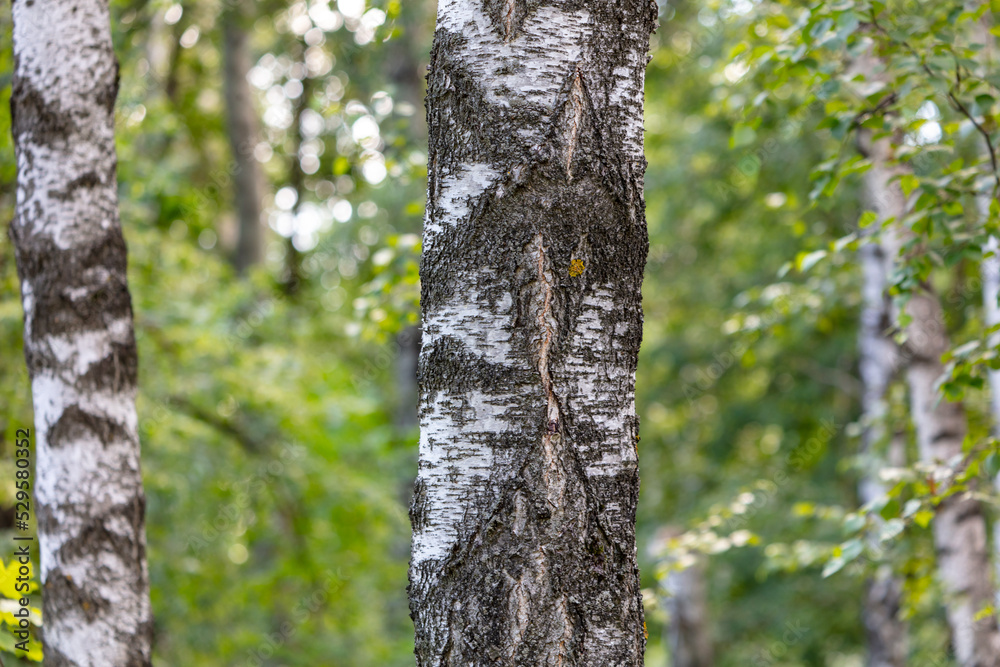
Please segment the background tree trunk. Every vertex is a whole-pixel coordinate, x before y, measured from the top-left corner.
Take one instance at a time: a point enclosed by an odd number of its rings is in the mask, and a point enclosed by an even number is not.
[[[966,493],[948,497],[938,505],[933,525],[939,575],[947,597],[946,608],[956,655],[962,667],[989,667],[1000,665],[1000,636],[994,614],[975,621],[978,612],[993,604],[994,596],[986,533],[986,524],[981,505]],[[906,339],[903,349],[906,360],[906,372],[919,453],[922,461],[943,463],[961,453],[966,430],[966,420],[962,404],[939,399],[936,383],[944,372],[941,357],[950,347],[940,302],[929,285],[923,285],[911,295],[905,311],[912,319],[903,331]],[[861,139],[874,166],[865,173],[865,185],[880,221],[894,218],[895,222],[881,231],[880,244],[887,261],[887,276],[898,266],[905,233],[900,223],[907,211],[907,202],[896,179],[910,168],[893,163],[892,145],[887,138],[872,142],[869,135]],[[899,322],[899,313],[894,313],[894,320]]]
[[[875,242],[865,244],[860,251],[863,280],[862,292],[863,300],[860,329],[860,374],[862,382],[862,432],[860,455],[864,471],[858,489],[861,505],[867,504],[884,495],[886,490],[878,477],[882,459],[877,451],[879,446],[889,440],[888,407],[887,392],[901,360],[896,345],[888,336],[892,326],[891,303],[887,293],[886,257],[882,248]],[[899,615],[902,584],[892,573],[891,568],[879,567],[867,585],[863,614],[868,648],[867,667],[903,667],[907,657],[906,627]],[[893,437],[889,448],[902,449],[904,445]]]
[[[984,323],[986,329],[1000,325],[1000,242],[991,234],[983,251],[993,254],[982,259],[981,272]],[[993,23],[991,12],[986,12],[979,21],[973,40],[985,46],[979,55],[985,71],[989,72],[995,65],[994,51],[995,41],[990,31]],[[1000,435],[1000,370],[987,368],[994,435]],[[1000,194],[997,190],[995,177],[991,172],[988,176],[988,189],[976,197],[982,224],[986,225],[989,221],[991,204]],[[993,525],[994,533],[993,553],[996,576],[1000,581],[1000,520],[995,520]],[[984,139],[980,138],[983,158],[992,173],[991,147]],[[989,336],[988,341],[992,347],[1000,346],[1000,331]],[[1000,474],[994,478],[994,488],[1000,493]]]
[[[544,4],[535,0],[441,0],[428,84],[429,190],[422,269],[423,340],[420,362],[420,460],[411,513],[414,529],[409,588],[418,665],[568,665],[602,667],[641,664],[645,640],[634,530],[638,482],[634,376],[642,330],[641,280],[648,247],[642,190],[643,83],[650,31],[655,27],[656,4],[645,0]]]
[[[238,219],[237,247],[234,262],[238,271],[242,273],[263,260],[265,248],[265,230],[261,218],[262,175],[253,150],[260,140],[259,121],[247,75],[252,65],[247,33],[244,27],[244,6],[241,0],[234,0],[223,12],[224,62],[224,85],[228,130],[233,162],[233,193]]]
[[[150,664],[152,623],[145,556],[144,507],[135,403],[137,361],[131,304],[126,282],[126,250],[118,216],[113,114],[119,73],[111,42],[108,3],[104,0],[17,0],[13,3],[15,71],[11,99],[18,177],[15,217],[11,226],[25,314],[24,340],[35,413],[36,459],[35,498],[40,548],[46,664],[56,666],[141,666]]]
[[[983,259],[981,266],[982,295],[984,307],[983,316],[985,328],[991,328],[1000,324],[1000,244],[995,237],[990,236],[985,251],[994,253]],[[987,369],[990,394],[990,402],[994,435],[1000,435],[1000,370]],[[993,548],[994,568],[1000,581],[1000,521],[994,521],[994,543]],[[978,198],[979,207],[984,224],[988,219],[991,196],[985,195]],[[989,344],[994,347],[1000,344],[1000,334],[995,333],[988,338]],[[1000,474],[994,478],[994,488],[1000,493]]]
[[[671,572],[667,579],[666,585],[669,595],[666,601],[666,607],[669,618],[668,629],[671,663],[672,667],[712,667],[714,662],[709,623],[704,561],[701,560],[696,564],[679,571]]]

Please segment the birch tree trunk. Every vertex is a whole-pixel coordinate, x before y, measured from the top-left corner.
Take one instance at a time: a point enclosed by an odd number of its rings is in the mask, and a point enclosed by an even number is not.
[[[862,433],[860,457],[866,470],[859,483],[859,497],[862,504],[871,502],[885,494],[886,490],[878,477],[879,466],[878,445],[890,439],[887,426],[888,410],[887,391],[901,360],[896,345],[887,335],[892,326],[891,305],[887,292],[887,259],[883,250],[877,243],[867,243],[860,251],[863,280],[863,305],[860,330],[860,374],[862,382]],[[903,667],[907,654],[907,627],[900,617],[901,583],[888,567],[880,567],[867,584],[863,616],[868,648],[867,667]],[[890,449],[899,448],[902,443],[890,442]]]
[[[24,340],[35,414],[36,476],[34,483],[43,588],[45,665],[57,666],[144,666],[150,664],[152,622],[145,555],[144,506],[135,405],[137,359],[130,298],[126,283],[126,251],[118,215],[113,113],[118,83],[118,68],[112,47],[107,0],[15,0],[13,4],[15,68],[11,101],[18,175],[15,215],[10,232],[14,244],[25,315]]]
[[[984,324],[987,329],[1000,325],[1000,241],[994,236],[990,234],[984,252],[990,255],[983,258],[981,265],[981,274]],[[994,52],[995,44],[990,30],[992,26],[991,13],[987,11],[979,21],[973,40],[985,45],[980,54],[985,73],[991,71],[995,64]],[[994,435],[1000,435],[1000,370],[986,368],[990,391],[990,402]],[[977,203],[983,226],[988,223],[990,215],[990,205],[1000,194],[996,189],[994,180],[991,176],[989,189],[977,195]],[[993,548],[995,573],[1000,581],[1000,520],[995,520],[993,526]],[[991,146],[983,139],[981,145],[983,158],[992,172]],[[1000,332],[991,335],[988,340],[989,345],[993,347],[1000,345]],[[994,480],[994,488],[1000,493],[1000,474]]]
[[[263,260],[265,239],[261,215],[262,174],[253,153],[260,136],[259,123],[247,75],[252,65],[247,33],[244,27],[244,5],[241,0],[235,0],[223,12],[224,62],[224,86],[228,131],[233,161],[233,193],[238,219],[237,247],[234,262],[238,272],[242,273]]]
[[[980,611],[992,605],[994,597],[985,519],[980,503],[966,494],[958,494],[941,501],[932,524],[940,579],[947,597],[946,606],[956,657],[962,667],[994,667],[1000,664],[1000,636],[994,614],[975,621]],[[941,357],[950,347],[939,300],[929,285],[924,285],[911,296],[905,312],[913,319],[903,332],[906,338],[903,352],[906,358],[906,372],[911,400],[911,414],[915,428],[919,453],[922,461],[942,463],[961,453],[967,425],[962,404],[939,399],[935,383],[944,372]],[[880,235],[880,243],[891,273],[901,260],[905,230],[900,223],[907,211],[907,202],[896,179],[908,170],[907,166],[893,163],[892,145],[887,138],[872,142],[869,137],[862,137],[873,166],[864,176],[869,197],[880,220],[895,219]]]
[[[984,251],[992,255],[983,258],[981,265],[981,274],[984,324],[987,329],[1000,325],[1000,244],[995,236],[990,236]],[[990,403],[993,422],[993,435],[1000,435],[1000,370],[987,369],[990,394]],[[999,580],[1000,578],[1000,519],[993,523],[993,539],[994,569]],[[992,195],[981,195],[978,200],[981,217],[984,223],[988,220]],[[992,334],[988,340],[992,348],[1000,344],[1000,334]],[[1000,493],[1000,474],[994,478],[994,488]]]
[[[655,25],[657,5],[649,0],[546,2],[539,0],[440,0],[428,85],[429,189],[422,269],[423,340],[420,361],[420,455],[412,507],[413,539],[409,591],[418,666],[553,665],[600,667],[641,665],[645,641],[634,526],[638,486],[634,376],[642,330],[641,281],[648,247],[643,200],[643,82],[650,34]]]

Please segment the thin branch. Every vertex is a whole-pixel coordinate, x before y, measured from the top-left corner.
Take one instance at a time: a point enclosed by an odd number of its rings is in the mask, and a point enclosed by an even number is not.
[[[955,93],[956,89],[961,83],[960,65],[956,61],[956,82],[948,84],[947,98],[952,107],[968,119],[973,125],[979,134],[983,137],[988,149],[994,180],[994,187],[993,198],[996,199],[1000,193],[1000,173],[995,148],[989,133],[976,119]],[[874,8],[871,11],[872,25],[887,39],[902,46],[912,55],[919,60],[921,67],[931,78],[936,79],[941,78],[932,71],[926,62],[925,57],[918,52],[907,40],[896,40],[879,24]]]

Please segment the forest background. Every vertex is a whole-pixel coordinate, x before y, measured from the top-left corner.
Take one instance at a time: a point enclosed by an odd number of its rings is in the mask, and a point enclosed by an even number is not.
[[[164,665],[412,665],[412,627],[407,611],[408,504],[416,468],[415,361],[420,241],[426,172],[423,82],[433,32],[434,2],[281,2],[112,0],[112,26],[122,74],[117,113],[120,197],[140,358],[139,399],[157,662]],[[995,134],[992,70],[982,88],[957,88],[966,112],[948,105],[951,60],[934,58],[973,33],[988,8],[980,3],[774,2],[661,2],[646,88],[647,201],[651,248],[644,286],[645,330],[637,380],[642,488],[637,528],[649,637],[647,665],[669,665],[670,573],[697,562],[707,583],[707,622],[718,665],[861,666],[867,652],[861,617],[866,579],[883,563],[905,578],[902,613],[910,622],[910,655],[935,665],[949,665],[949,632],[935,575],[927,484],[912,466],[894,466],[884,503],[859,509],[858,470],[874,463],[856,457],[863,429],[858,344],[863,282],[856,252],[870,217],[859,186],[865,160],[855,154],[852,133],[869,100],[841,89],[842,67],[813,53],[842,50],[874,3],[906,37],[914,62],[893,61],[891,75],[910,84],[895,97],[916,175],[903,189],[923,191],[914,228],[926,245],[908,260],[911,272],[936,284],[956,346],[941,391],[964,401],[971,425],[959,481],[977,478],[991,518],[997,513],[988,480],[998,468],[984,370],[992,361],[979,281],[987,228],[973,201],[985,174],[975,119]],[[0,239],[0,481],[1,530],[12,530],[14,431],[33,422],[22,348],[22,315],[11,243]],[[233,146],[226,121],[225,24],[248,37],[252,102],[261,131],[254,144]],[[262,260],[240,273],[237,181],[248,158],[262,169],[262,214],[269,228]],[[13,216],[15,170],[8,114],[0,114],[0,220]],[[0,43],[0,105],[9,105],[12,57],[7,38]],[[897,382],[890,393],[891,419],[907,434],[905,388]],[[970,50],[952,54],[956,71],[983,71]],[[10,35],[10,7],[0,8],[0,35]],[[0,649],[14,645],[4,630]]]

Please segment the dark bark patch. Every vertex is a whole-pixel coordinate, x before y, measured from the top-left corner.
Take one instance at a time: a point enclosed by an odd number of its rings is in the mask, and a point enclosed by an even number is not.
[[[73,198],[77,190],[82,189],[90,189],[103,184],[102,180],[96,172],[91,170],[70,181],[63,190],[54,190],[49,192],[50,197],[63,201],[68,201]]]
[[[131,337],[127,343],[111,343],[111,351],[107,356],[92,365],[78,380],[78,386],[83,389],[92,388],[109,388],[115,391],[134,388],[137,383],[138,359],[135,341]]]
[[[57,421],[53,424],[48,433],[49,445],[56,449],[74,443],[92,433],[105,446],[117,441],[130,440],[132,436],[128,432],[121,424],[114,420],[87,412],[75,404],[65,409]]]
[[[132,308],[126,282],[127,253],[124,240],[118,226],[84,244],[63,250],[48,236],[26,234],[18,225],[13,225],[11,233],[15,240],[18,272],[21,280],[31,285],[35,300],[34,314],[31,323],[31,334],[35,341],[50,335],[64,335],[92,329],[95,322],[107,324],[117,319],[131,318]]]
[[[72,121],[72,115],[65,113],[56,101],[49,102],[40,90],[35,88],[29,79],[22,76],[15,76],[12,83],[11,100],[12,132],[20,145],[33,144],[48,146],[65,141],[77,129]],[[15,72],[19,71],[17,63],[15,63]]]
[[[144,549],[134,536],[126,536],[107,529],[106,525],[113,518],[120,517],[126,519],[130,525],[138,525],[143,521],[145,502],[143,497],[135,503],[115,506],[102,515],[88,519],[86,526],[61,546],[58,557],[64,562],[71,562],[83,559],[92,559],[94,555],[103,551],[115,553],[126,562],[137,562],[137,557],[144,557]]]
[[[49,572],[44,585],[44,591],[45,611],[56,610],[62,614],[79,613],[88,623],[92,623],[111,608],[108,600],[100,596],[96,590],[80,586],[68,575],[64,574],[61,568],[57,567]]]

